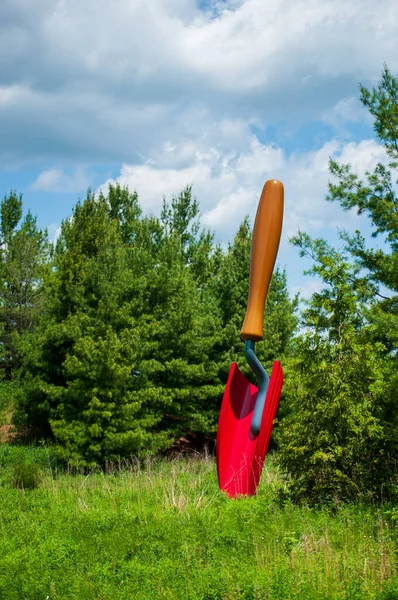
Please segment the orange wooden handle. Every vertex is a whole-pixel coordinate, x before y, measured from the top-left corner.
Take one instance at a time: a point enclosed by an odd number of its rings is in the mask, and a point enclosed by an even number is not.
[[[254,226],[251,253],[249,292],[247,311],[240,335],[243,340],[260,341],[263,337],[263,318],[265,301],[269,286],[278,250],[282,226],[284,198],[284,191],[283,184],[276,180],[269,180],[264,184],[258,207]]]

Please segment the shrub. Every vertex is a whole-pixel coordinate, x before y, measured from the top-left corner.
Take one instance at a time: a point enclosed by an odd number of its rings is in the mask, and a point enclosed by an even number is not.
[[[12,465],[10,481],[13,486],[19,489],[34,489],[38,487],[42,480],[42,472],[37,463],[29,461],[21,457]]]

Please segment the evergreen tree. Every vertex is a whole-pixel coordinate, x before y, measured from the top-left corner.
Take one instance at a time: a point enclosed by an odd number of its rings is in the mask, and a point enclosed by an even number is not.
[[[39,435],[52,436],[60,446],[63,456],[76,463],[87,465],[142,451],[154,452],[167,447],[185,434],[214,435],[225,382],[224,367],[230,347],[229,318],[234,324],[233,335],[239,339],[239,331],[244,314],[239,315],[239,330],[235,324],[241,293],[236,284],[233,293],[237,304],[229,306],[222,286],[238,274],[241,266],[229,257],[224,258],[211,233],[201,227],[198,203],[188,187],[169,203],[164,202],[161,218],[142,216],[137,196],[117,185],[109,187],[108,194],[100,193],[97,199],[89,190],[86,200],[77,204],[70,219],[63,222],[54,257],[54,269],[46,278],[46,301],[40,329],[33,332],[24,342],[22,371],[23,389],[15,418],[17,423],[29,425]],[[287,295],[285,274],[277,272],[270,293],[268,318],[272,324],[272,336],[263,346],[264,359],[269,360],[285,349],[294,321],[292,314],[294,307]],[[249,234],[244,269],[246,273],[244,294],[247,298],[250,238]],[[240,341],[239,355],[243,355],[243,345]]]
[[[135,452],[146,446],[154,448],[162,446],[162,432],[155,434],[152,429],[157,420],[157,404],[164,402],[160,396],[145,397],[140,403],[134,393],[137,386],[137,348],[140,343],[137,333],[135,286],[134,274],[130,270],[130,248],[123,239],[131,222],[127,224],[114,214],[114,206],[103,195],[97,200],[90,191],[85,201],[76,205],[71,219],[63,222],[55,254],[55,270],[47,280],[47,311],[43,329],[26,341],[23,368],[23,395],[20,403],[18,417],[44,434],[53,436],[60,446],[64,457],[78,464],[87,465]],[[131,229],[127,234],[130,241],[132,234]]]
[[[394,186],[398,161],[398,83],[385,65],[380,83],[371,91],[360,85],[361,99],[375,119],[375,132],[384,145],[391,162],[386,166],[378,163],[373,173],[366,173],[366,182],[351,171],[351,167],[330,160],[330,171],[339,181],[329,184],[328,200],[338,202],[344,210],[356,209],[358,213],[369,217],[374,237],[382,237],[383,249],[373,249],[358,230],[353,236],[342,233],[346,253],[332,249],[322,240],[312,240],[303,233],[292,240],[301,250],[301,254],[309,256],[317,262],[311,271],[319,275],[327,287],[319,294],[313,295],[302,322],[310,331],[296,341],[296,360],[285,389],[293,410],[291,418],[285,421],[280,454],[281,461],[291,476],[291,487],[294,497],[315,502],[333,499],[351,499],[359,495],[377,497],[394,492],[397,483],[398,449],[398,426],[396,406],[398,318],[398,256],[397,199]]]
[[[158,414],[159,422],[158,428],[168,435],[170,442],[184,434],[193,433],[207,434],[215,432],[218,415],[219,400],[222,395],[222,383],[218,377],[217,352],[216,347],[221,324],[216,300],[212,291],[212,284],[217,268],[218,252],[214,245],[213,237],[208,231],[201,229],[198,202],[192,197],[191,188],[187,187],[169,203],[164,202],[161,218],[161,234],[157,250],[157,259],[147,283],[147,313],[140,318],[140,357],[139,368],[142,387],[137,396],[161,396],[167,404],[167,410]]]
[[[213,237],[198,226],[198,208],[188,188],[170,205],[165,204],[161,221],[153,217],[142,217],[136,196],[118,186],[111,186],[107,196],[100,194],[98,200],[89,192],[85,201],[75,207],[72,218],[63,223],[55,254],[55,270],[47,277],[46,287],[47,301],[42,330],[31,335],[24,345],[24,362],[22,372],[24,388],[16,418],[46,435],[52,435],[61,447],[65,457],[79,464],[91,464],[142,450],[154,452],[169,445],[186,431],[208,433],[215,430],[222,386],[217,377],[217,366],[214,348],[219,328],[217,308],[208,279],[213,270],[207,266],[213,259]]]
[[[281,424],[279,459],[283,467],[291,474],[290,487],[294,499],[314,503],[333,500],[337,502],[358,497],[377,497],[393,484],[396,465],[396,432],[392,435],[386,392],[388,387],[384,362],[384,345],[372,341],[372,327],[366,319],[367,307],[373,291],[366,280],[360,279],[358,268],[351,264],[346,256],[329,247],[323,240],[311,240],[306,234],[300,234],[292,240],[301,250],[302,254],[309,255],[316,261],[310,272],[321,277],[326,286],[320,293],[314,294],[302,316],[302,325],[305,331],[296,341],[295,352],[289,367],[284,392],[291,413]]]
[[[332,174],[337,177],[338,183],[329,185],[328,201],[338,202],[344,210],[356,210],[358,214],[364,214],[368,216],[373,230],[372,237],[382,239],[382,248],[372,249],[359,230],[352,237],[345,233],[342,236],[348,250],[369,281],[374,284],[374,299],[372,319],[377,329],[376,337],[382,341],[388,350],[390,358],[397,360],[398,334],[398,223],[397,215],[398,201],[396,191],[398,164],[398,79],[394,77],[385,64],[383,68],[381,82],[371,91],[360,85],[361,100],[374,118],[374,129],[377,136],[383,143],[390,160],[387,166],[379,163],[372,173],[366,173],[366,181],[362,181],[359,176],[352,172],[350,165],[339,165],[336,161],[330,160],[330,169]]]
[[[37,219],[29,212],[23,218],[23,204],[22,195],[12,192],[1,201],[0,210],[1,215],[0,228],[1,239],[0,256],[0,300],[2,308],[0,321],[1,357],[0,365],[3,371],[3,377],[8,380],[13,379],[19,366],[19,358],[18,347],[21,335],[33,329],[38,319],[43,300],[42,280],[49,267],[50,255],[50,247],[46,231],[41,231],[37,226]]]

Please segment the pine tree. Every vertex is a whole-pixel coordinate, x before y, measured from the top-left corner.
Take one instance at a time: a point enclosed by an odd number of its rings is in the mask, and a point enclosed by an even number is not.
[[[373,290],[359,275],[359,269],[350,263],[347,256],[331,248],[322,240],[311,240],[306,234],[300,234],[291,241],[301,249],[301,254],[310,256],[316,261],[310,272],[321,278],[326,286],[322,291],[313,295],[302,316],[302,328],[306,331],[295,340],[295,355],[290,362],[284,390],[286,400],[291,412],[281,424],[279,459],[282,465],[291,476],[290,487],[293,498],[311,503],[349,500],[359,497],[378,497],[387,483],[391,483],[395,464],[391,457],[397,445],[389,435],[385,396],[387,385],[383,361],[384,345],[372,342],[372,327],[366,319],[367,306]]]
[[[361,180],[359,176],[352,172],[350,165],[339,165],[336,161],[330,160],[330,171],[338,179],[338,183],[329,185],[329,194],[327,199],[332,202],[338,202],[344,210],[356,210],[358,214],[367,215],[372,227],[372,237],[382,239],[382,248],[376,249],[369,247],[369,243],[358,230],[352,237],[345,233],[342,236],[348,250],[369,281],[374,285],[373,319],[377,329],[377,336],[385,344],[391,358],[397,358],[398,338],[398,200],[395,187],[397,183],[398,157],[398,79],[394,77],[385,64],[383,68],[381,82],[371,91],[360,85],[361,100],[374,118],[374,129],[377,136],[383,144],[390,159],[387,166],[379,163],[372,173],[366,173],[366,181]]]
[[[3,370],[3,376],[7,381],[14,378],[19,366],[19,357],[18,346],[22,335],[33,329],[37,321],[41,310],[43,298],[42,282],[50,263],[50,245],[48,241],[47,232],[40,230],[37,226],[37,220],[29,211],[23,218],[23,202],[22,195],[12,192],[1,201],[0,207],[1,217],[0,227],[1,239],[0,262],[0,276],[1,280],[0,297],[2,308],[0,321],[1,331],[1,366]]]
[[[130,247],[123,238],[132,239],[131,222],[126,223],[114,214],[114,206],[103,195],[98,199],[89,191],[87,198],[76,205],[71,219],[63,222],[55,254],[55,269],[47,281],[46,317],[42,329],[25,342],[22,372],[24,393],[21,399],[17,418],[45,435],[52,435],[58,444],[62,455],[76,464],[89,466],[110,459],[135,453],[142,447],[155,448],[163,445],[164,434],[152,431],[157,422],[157,406],[163,402],[163,397],[142,398],[140,403],[135,394],[138,385],[137,368],[137,349],[141,342],[137,335],[137,286],[131,267]]]
[[[292,240],[301,250],[301,254],[310,256],[316,262],[311,271],[321,277],[326,287],[321,293],[314,294],[304,315],[303,325],[308,326],[308,334],[296,340],[296,359],[284,390],[294,412],[284,423],[280,455],[281,461],[291,476],[291,489],[295,498],[315,502],[333,499],[344,500],[366,495],[375,498],[394,493],[397,484],[398,448],[398,424],[396,406],[398,319],[398,252],[397,198],[394,188],[398,163],[398,81],[384,65],[381,82],[371,91],[360,85],[361,100],[375,119],[374,128],[390,159],[388,165],[378,164],[372,173],[366,173],[364,181],[352,171],[350,165],[339,165],[336,161],[330,160],[330,171],[339,181],[329,184],[328,200],[338,202],[344,210],[356,209],[358,213],[368,215],[373,231],[373,237],[381,237],[384,243],[382,249],[373,249],[359,230],[352,237],[344,231],[341,236],[346,248],[340,252],[330,247],[322,240],[312,240],[303,233]]]
[[[182,435],[193,434],[209,434],[215,432],[222,386],[218,376],[216,345],[220,328],[218,308],[212,289],[218,258],[212,235],[201,227],[198,203],[188,187],[169,203],[164,202],[160,223],[161,231],[157,246],[156,261],[147,282],[147,309],[140,320],[140,336],[141,340],[139,370],[143,388],[136,393],[138,397],[161,396],[167,405],[167,410],[159,413],[159,429],[165,432],[171,442]]]
[[[42,434],[53,436],[61,448],[63,456],[77,463],[89,465],[109,459],[143,451],[155,452],[168,446],[184,432],[208,433],[215,430],[222,387],[217,377],[218,372],[214,348],[219,327],[218,307],[211,290],[212,261],[216,260],[212,236],[200,228],[197,204],[187,189],[170,206],[165,204],[162,219],[142,217],[136,196],[118,186],[111,186],[107,196],[100,194],[97,200],[90,191],[85,201],[77,204],[71,218],[63,223],[55,254],[55,268],[46,281],[46,311],[42,330],[35,333],[25,342],[23,370],[24,394],[21,399],[17,418]]]

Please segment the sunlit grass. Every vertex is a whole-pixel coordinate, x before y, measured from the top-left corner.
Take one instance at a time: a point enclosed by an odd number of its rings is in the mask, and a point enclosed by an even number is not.
[[[0,493],[0,598],[5,600],[74,599],[175,599],[199,600],[270,599],[352,599],[373,598],[391,600],[398,597],[395,526],[392,507],[344,506],[333,512],[326,508],[314,509],[281,502],[283,483],[276,465],[270,460],[265,467],[258,495],[253,498],[228,499],[218,489],[214,461],[211,456],[186,459],[127,461],[120,465],[108,465],[107,472],[95,471],[88,474],[57,471],[52,463],[42,459],[41,466],[44,476],[39,487],[33,490],[14,489],[4,476]]]

